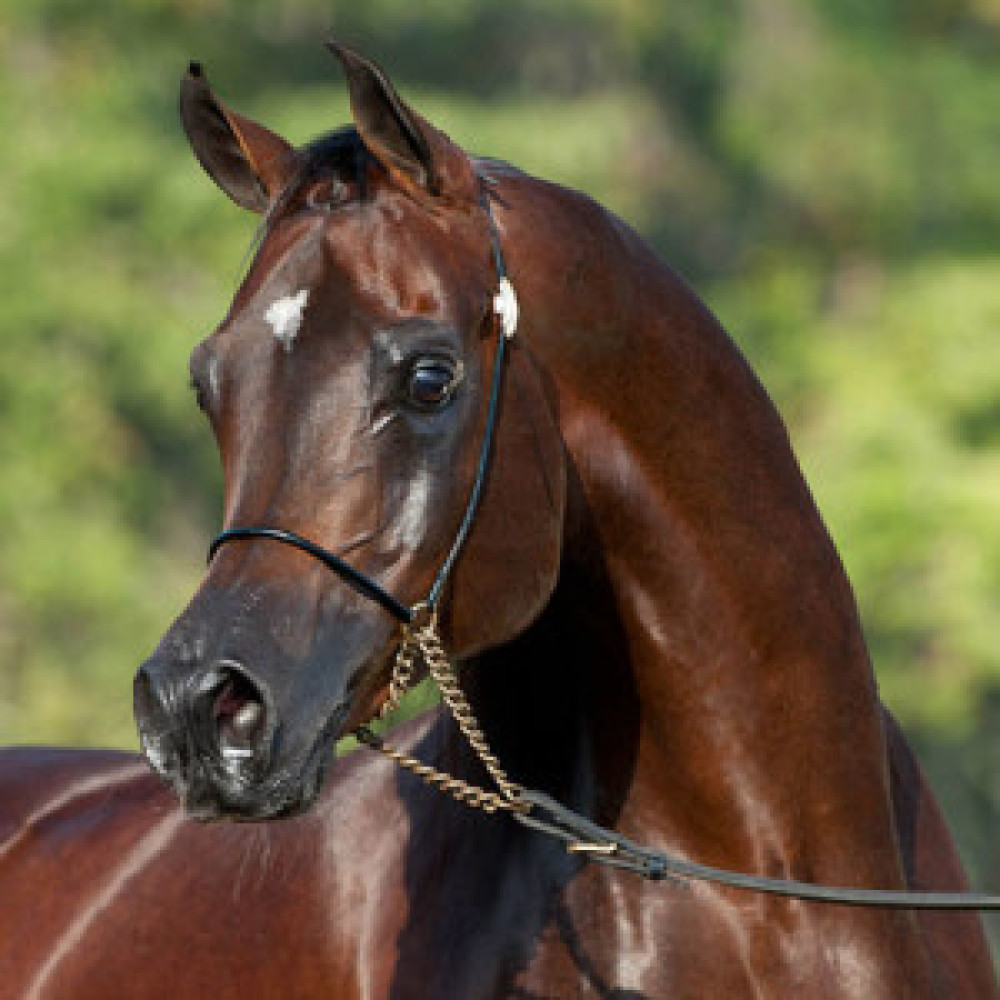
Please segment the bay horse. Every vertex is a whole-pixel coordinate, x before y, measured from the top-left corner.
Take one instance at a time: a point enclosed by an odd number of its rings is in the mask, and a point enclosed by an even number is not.
[[[218,444],[225,476],[224,535],[201,587],[135,679],[135,711],[148,762],[114,752],[16,748],[0,756],[0,995],[21,998],[689,998],[996,998],[992,961],[976,915],[865,909],[764,896],[698,882],[655,882],[586,861],[539,832],[452,800],[364,746],[333,760],[331,744],[373,718],[389,696],[401,630],[388,608],[421,604],[452,557],[434,617],[482,733],[507,775],[638,841],[723,868],[846,886],[962,888],[965,878],[941,814],[899,727],[880,703],[850,586],[768,396],[713,316],[630,228],[583,195],[467,154],[407,105],[375,63],[332,45],[346,72],[354,123],[299,148],[220,103],[196,64],[182,83],[181,116],[198,161],[229,197],[263,216],[257,253],[224,321],[191,355],[191,377]],[[490,780],[449,712],[439,707],[390,732],[389,743],[459,780]],[[300,540],[237,533],[244,526],[274,526]],[[486,406],[501,379],[492,428]],[[517,326],[502,360],[494,346]],[[517,294],[495,299],[500,276]]]

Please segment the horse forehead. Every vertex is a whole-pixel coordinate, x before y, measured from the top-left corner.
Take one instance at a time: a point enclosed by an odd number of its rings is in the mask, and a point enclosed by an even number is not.
[[[487,254],[471,254],[460,236],[409,206],[400,206],[390,201],[331,217],[317,213],[286,221],[268,234],[246,279],[235,298],[225,325],[243,328],[248,324],[263,329],[289,353],[312,322],[328,323],[332,304],[335,315],[358,311],[378,323],[393,323],[418,316],[438,321],[462,321],[468,303],[476,304],[484,276],[470,262]]]
[[[277,239],[266,239],[249,273],[243,282],[232,303],[225,325],[242,324],[248,319],[263,320],[278,336],[278,328],[285,329],[295,320],[295,303],[301,314],[311,293],[322,282],[322,227],[314,223]]]
[[[471,261],[481,257],[485,260],[488,244],[484,239],[480,254],[470,241],[464,219],[451,219],[446,211],[431,214],[394,191],[379,197],[377,202],[366,206],[354,216],[354,225],[331,226],[327,234],[329,256],[335,268],[353,279],[359,292],[384,297],[390,304],[396,300],[431,295],[443,299],[462,294],[477,286],[479,278]]]

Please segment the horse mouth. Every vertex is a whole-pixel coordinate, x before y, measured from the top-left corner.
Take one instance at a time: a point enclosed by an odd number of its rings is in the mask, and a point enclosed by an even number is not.
[[[318,797],[325,779],[328,763],[324,762],[303,774],[282,773],[262,787],[249,789],[232,785],[214,775],[188,782],[182,790],[175,787],[187,817],[202,822],[228,821],[243,822],[258,822],[282,819],[308,811]]]
[[[331,713],[305,753],[278,766],[272,765],[262,774],[256,761],[238,740],[222,745],[214,741],[209,747],[199,735],[197,727],[190,728],[178,739],[177,734],[157,732],[154,727],[140,725],[141,744],[150,767],[177,795],[187,816],[201,822],[226,820],[251,822],[281,819],[307,811],[319,796],[334,756],[335,742],[340,737],[348,714],[348,707],[342,703]],[[236,718],[243,712],[242,723],[249,727],[257,723],[255,715],[232,689],[224,688],[217,693],[214,703],[225,726],[236,726],[237,736],[242,724]],[[273,756],[280,756],[281,727],[279,723],[272,736]]]

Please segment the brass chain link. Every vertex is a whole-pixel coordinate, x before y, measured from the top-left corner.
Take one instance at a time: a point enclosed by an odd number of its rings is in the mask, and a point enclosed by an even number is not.
[[[405,629],[403,638],[397,651],[390,680],[389,691],[386,699],[379,711],[379,718],[384,720],[398,709],[402,697],[411,686],[416,662],[416,658],[419,648],[409,635],[408,625]]]
[[[424,662],[446,705],[472,749],[495,783],[500,792],[491,791],[465,781],[425,763],[386,744],[383,739],[363,725],[355,734],[359,741],[376,750],[419,777],[425,782],[465,804],[489,813],[500,811],[521,812],[527,808],[521,798],[523,788],[510,779],[491,750],[460,684],[454,668],[443,647],[438,631],[437,613],[425,604],[414,606],[413,621],[405,628],[396,656],[387,697],[378,715],[383,719],[398,707],[401,698],[411,684],[418,657]]]

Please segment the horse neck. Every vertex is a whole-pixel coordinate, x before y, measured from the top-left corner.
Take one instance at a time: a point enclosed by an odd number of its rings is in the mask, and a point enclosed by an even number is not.
[[[550,304],[525,281],[541,315],[530,348],[552,379],[573,481],[562,579],[535,646],[549,661],[530,668],[518,696],[521,704],[546,704],[587,677],[587,690],[573,696],[587,716],[580,741],[596,753],[612,753],[615,762],[587,761],[595,796],[620,808],[619,826],[636,834],[666,837],[705,860],[834,881],[897,885],[901,876],[889,804],[881,711],[850,585],[799,470],[777,411],[733,344],[691,293],[626,228],[587,209],[588,237],[572,241],[572,252],[595,259],[558,262],[559,273],[598,275],[575,301]],[[571,636],[573,655],[559,654],[551,636]],[[547,686],[534,703],[531,684]]]
[[[620,779],[635,769],[639,706],[628,660],[627,640],[613,611],[613,595],[599,563],[578,572],[565,564],[556,589],[545,609],[531,627],[511,643],[482,655],[462,674],[469,696],[494,751],[515,780],[547,792],[560,801],[608,823],[615,823],[630,784]]]
[[[637,704],[634,769],[624,796],[623,821],[641,835],[655,816],[691,852],[724,865],[775,870],[832,882],[871,879],[867,884],[897,884],[899,873],[889,807],[880,707],[850,588],[807,492],[751,448],[733,449],[731,464],[713,462],[698,490],[689,479],[699,455],[675,453],[676,473],[662,477],[608,427],[587,437],[605,458],[591,463],[586,500],[597,534],[585,543],[600,547],[612,599],[607,608],[622,640],[616,659],[628,665]],[[857,857],[869,858],[878,870],[859,874]]]

